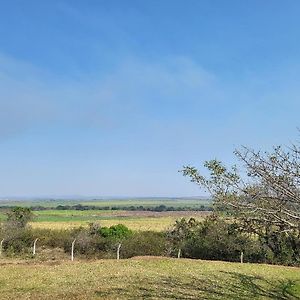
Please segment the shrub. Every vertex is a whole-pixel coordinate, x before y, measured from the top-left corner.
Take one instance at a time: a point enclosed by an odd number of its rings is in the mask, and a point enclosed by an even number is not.
[[[99,230],[100,237],[101,236],[106,238],[121,239],[125,238],[132,234],[132,231],[122,224],[117,224],[119,225],[114,225],[108,228],[109,227],[101,227]]]
[[[164,233],[158,232],[148,231],[143,232],[136,232],[134,233],[123,241],[121,251],[121,257],[125,258],[129,258],[135,256],[161,256],[166,254],[167,245],[167,241]]]
[[[204,221],[199,224],[197,229],[192,232],[187,238],[183,251],[183,255],[187,257],[214,260],[239,261],[241,252],[245,253],[245,259],[263,260],[265,256],[263,249],[258,241],[251,237],[240,232],[238,224],[225,222],[225,220],[215,216],[209,216]]]
[[[3,244],[3,249],[6,255],[9,256],[22,255],[31,253],[31,248],[33,244],[33,237],[32,233],[30,229],[22,228],[14,228],[16,229],[11,229],[8,233],[7,229],[4,233],[3,238],[4,239]]]

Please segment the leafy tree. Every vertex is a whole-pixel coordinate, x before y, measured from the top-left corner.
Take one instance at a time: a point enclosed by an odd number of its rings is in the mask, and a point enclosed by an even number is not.
[[[119,225],[114,225],[108,228],[109,227],[101,227],[99,230],[100,235],[105,238],[109,239],[113,242],[115,242],[115,246],[117,247],[117,259],[119,259],[120,255],[120,250],[122,243],[122,242],[124,239],[132,234],[132,231],[122,224],[117,224]]]
[[[238,219],[244,231],[253,233],[259,236],[264,243],[272,250],[275,256],[280,256],[283,250],[286,251],[286,244],[282,240],[289,241],[289,248],[294,259],[299,259],[299,252],[300,208],[300,147],[294,144],[287,148],[284,148],[280,146],[276,147],[270,152],[265,152],[257,151],[244,147],[234,152],[238,160],[243,166],[240,172],[236,166],[228,168],[217,160],[205,161],[204,166],[209,172],[207,176],[202,175],[195,167],[189,166],[185,166],[182,171],[184,175],[189,177],[191,181],[206,189],[212,196],[214,201],[215,209],[226,211],[231,215]],[[284,247],[279,246],[284,244]]]
[[[198,224],[198,223],[194,218],[190,218],[188,221],[184,218],[183,218],[179,220],[176,220],[174,225],[171,229],[167,231],[167,238],[171,243],[178,251],[177,253],[177,257],[180,258],[181,256],[182,249],[185,243],[187,238],[191,233],[191,232]]]
[[[14,208],[13,208],[6,213],[7,217],[6,226],[10,227],[21,228],[25,228],[27,224],[33,217],[33,215],[30,209],[25,207],[16,207]]]
[[[206,217],[203,221],[198,223],[197,227],[188,235],[184,246],[184,250],[186,257],[206,259],[217,260],[237,261],[240,260],[240,255],[255,242],[246,235],[240,232],[238,224],[230,222],[213,214],[213,215]],[[247,258],[249,261],[249,254]]]
[[[7,255],[12,255],[16,254],[29,252],[32,242],[33,237],[30,229],[27,225],[29,221],[33,218],[33,214],[29,208],[20,207],[16,207],[11,209],[6,213],[8,219],[4,223],[2,227],[2,231],[1,235],[3,240],[3,247]]]

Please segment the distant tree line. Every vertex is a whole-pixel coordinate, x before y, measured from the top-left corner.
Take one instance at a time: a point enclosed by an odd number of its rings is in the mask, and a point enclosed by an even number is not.
[[[172,207],[174,206],[159,205],[154,207],[142,206],[143,205],[137,206],[104,206],[88,205],[77,204],[73,205],[59,205],[55,207],[34,206],[28,207],[31,211],[56,210],[76,210],[80,211],[93,210],[114,210],[137,211],[152,211],[156,212],[171,211],[211,211],[214,209],[210,206],[201,205],[197,207],[184,206]],[[15,206],[0,206],[0,209],[5,210],[13,209]]]
[[[211,207],[202,205],[198,207],[192,207],[186,206],[176,207],[163,205],[159,205],[154,207],[145,207],[141,205],[139,206],[105,206],[101,207],[97,206],[85,205],[78,204],[76,205],[60,205],[55,208],[57,210],[111,210],[115,210],[136,211],[153,211],[157,212],[168,211],[211,211],[214,209]]]

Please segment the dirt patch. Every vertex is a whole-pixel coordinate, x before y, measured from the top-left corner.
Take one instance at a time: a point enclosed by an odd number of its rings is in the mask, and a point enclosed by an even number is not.
[[[114,213],[115,218],[116,217],[150,217],[155,218],[155,217],[159,218],[164,217],[179,217],[177,218],[184,217],[192,217],[196,218],[205,217],[211,214],[211,212],[207,211],[166,211],[162,212],[146,211],[122,211]]]
[[[135,256],[129,259],[134,260],[159,260],[164,259],[164,260],[168,259],[168,257],[162,256]]]

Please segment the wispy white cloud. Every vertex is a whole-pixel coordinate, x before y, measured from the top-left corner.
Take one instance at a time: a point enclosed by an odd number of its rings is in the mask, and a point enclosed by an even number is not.
[[[280,107],[293,108],[289,113],[290,117],[288,124],[294,124],[296,116],[292,113],[298,111],[300,91],[293,76],[259,76],[253,74],[245,78],[237,78],[233,81],[218,77],[187,57],[171,57],[152,62],[147,62],[137,59],[128,59],[107,71],[90,74],[81,74],[74,79],[47,73],[47,71],[41,70],[32,65],[0,54],[0,138],[22,134],[31,129],[55,126],[70,128],[90,128],[104,130],[141,126],[153,125],[155,129],[165,126],[170,120],[175,124],[187,123],[198,128],[212,119],[215,123],[215,131],[222,125],[222,131],[232,132],[238,130],[242,132],[255,132],[259,122],[263,122],[266,126],[279,126],[274,120],[275,116],[279,121],[288,114]],[[272,111],[272,116],[267,114]]]
[[[102,127],[120,126],[130,118],[145,116],[152,110],[152,116],[156,114],[167,113],[178,103],[185,103],[211,88],[215,79],[213,75],[203,69],[189,59],[176,57],[157,63],[148,63],[137,60],[128,60],[103,75],[95,76],[82,75],[79,80],[62,78],[61,81],[29,64],[1,55],[0,60],[0,136],[4,137],[13,134],[19,134],[35,126],[61,123],[61,125]]]

